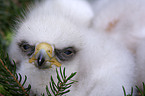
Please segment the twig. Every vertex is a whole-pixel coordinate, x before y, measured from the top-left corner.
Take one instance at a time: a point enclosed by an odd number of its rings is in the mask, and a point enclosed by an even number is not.
[[[25,91],[25,95],[28,96],[29,96],[26,92],[26,90],[24,88],[19,82],[16,78],[7,67],[7,65],[6,67],[1,59],[0,60],[1,63],[4,67],[14,79],[21,88],[23,91],[24,93]]]

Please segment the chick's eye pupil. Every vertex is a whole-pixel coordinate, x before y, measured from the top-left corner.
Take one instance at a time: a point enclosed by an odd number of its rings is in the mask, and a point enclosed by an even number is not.
[[[67,55],[73,54],[72,53],[72,51],[68,50],[67,50],[63,52]]]
[[[30,48],[30,46],[28,45],[23,45],[23,48],[26,50]]]

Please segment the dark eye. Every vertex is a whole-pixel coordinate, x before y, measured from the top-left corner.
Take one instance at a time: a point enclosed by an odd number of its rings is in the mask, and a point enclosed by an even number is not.
[[[75,48],[71,47],[67,47],[69,48],[65,48],[61,50],[57,49],[55,49],[55,53],[58,58],[62,61],[66,61],[71,59],[76,53],[76,52]]]
[[[33,54],[35,50],[35,47],[29,44],[25,41],[21,41],[23,42],[18,43],[19,46],[22,51],[23,52],[27,55],[29,56]]]
[[[28,50],[30,47],[30,45],[29,44],[25,44],[22,46],[24,50]]]
[[[70,48],[66,49],[64,49],[64,53],[65,55],[69,55],[73,54],[73,50]]]

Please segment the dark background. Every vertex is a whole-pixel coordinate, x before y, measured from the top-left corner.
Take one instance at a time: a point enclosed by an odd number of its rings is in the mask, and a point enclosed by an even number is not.
[[[36,0],[0,0],[0,44],[1,50],[2,48],[5,52],[7,48],[11,41],[13,33],[15,32],[13,32],[15,25],[16,27],[16,23],[19,19],[23,18],[23,15],[25,15],[25,12],[30,4],[31,4]]]

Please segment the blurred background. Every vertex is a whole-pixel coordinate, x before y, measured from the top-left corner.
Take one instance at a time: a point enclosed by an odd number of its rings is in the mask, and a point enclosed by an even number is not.
[[[26,11],[29,5],[35,1],[36,0],[0,0],[0,46],[5,52],[10,43],[12,38],[13,32],[14,34],[13,30],[16,25],[16,22],[21,18],[23,18],[24,11]]]

